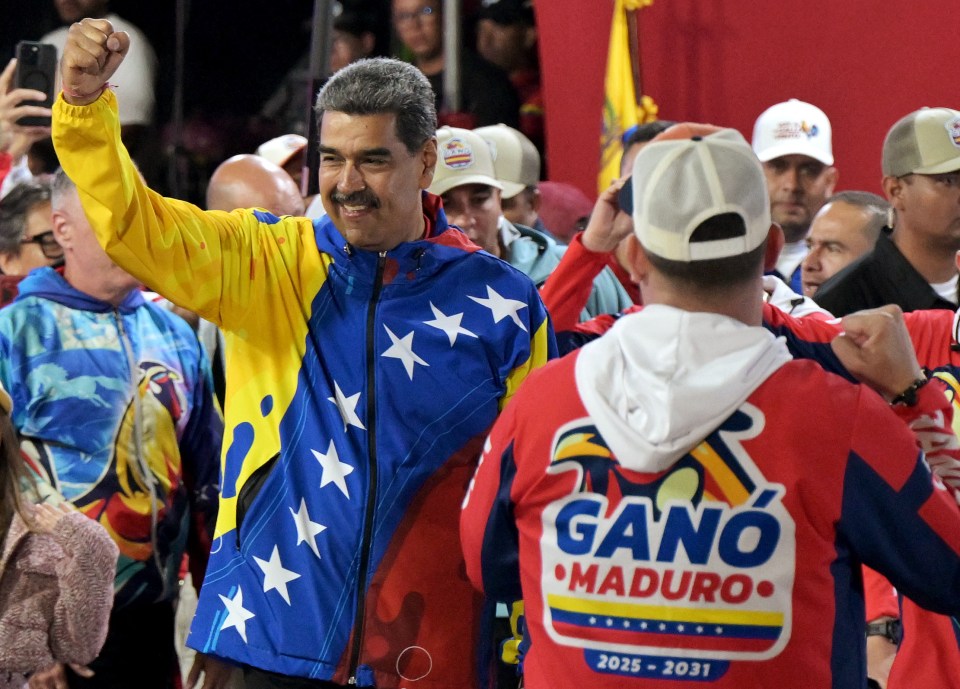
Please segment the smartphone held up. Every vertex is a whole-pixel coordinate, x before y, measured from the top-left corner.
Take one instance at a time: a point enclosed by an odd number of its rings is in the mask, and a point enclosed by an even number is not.
[[[57,52],[55,45],[28,41],[22,41],[17,44],[16,51],[17,64],[14,79],[14,87],[39,91],[45,94],[44,101],[24,101],[24,105],[35,105],[48,108],[52,107],[56,93]],[[51,123],[50,117],[34,116],[25,116],[16,121],[18,125],[29,127],[49,127]]]

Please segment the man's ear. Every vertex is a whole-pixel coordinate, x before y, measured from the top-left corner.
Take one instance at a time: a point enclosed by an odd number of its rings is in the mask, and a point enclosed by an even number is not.
[[[438,159],[438,142],[435,136],[427,141],[419,154],[423,165],[423,170],[420,177],[420,189],[428,189],[432,183]]]
[[[531,207],[534,212],[538,215],[541,207],[542,199],[541,194],[538,187],[534,187],[532,192],[530,196]]]
[[[780,225],[772,222],[768,234],[764,260],[764,271],[772,271],[776,266],[785,242],[784,234]]]
[[[628,264],[628,269],[632,281],[638,285],[646,280],[650,272],[650,262],[643,247],[634,233],[625,238]]]
[[[72,239],[72,227],[67,217],[60,210],[56,210],[51,213],[53,235],[57,242],[66,250],[71,243]]]
[[[8,252],[0,252],[0,273],[7,275],[17,275],[21,273],[19,255]]]
[[[902,204],[903,189],[906,183],[903,178],[892,176],[884,176],[881,181],[882,188],[885,196],[894,209],[899,209]]]
[[[839,178],[838,170],[835,167],[831,166],[826,169],[826,181],[825,198],[832,196]]]

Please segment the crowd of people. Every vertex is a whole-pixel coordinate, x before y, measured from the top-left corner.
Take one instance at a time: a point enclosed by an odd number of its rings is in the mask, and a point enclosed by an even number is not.
[[[221,162],[209,179],[203,208],[153,191],[138,165],[138,128],[150,122],[153,54],[143,37],[109,12],[106,0],[78,2],[58,36],[60,93],[52,110],[31,103],[41,94],[13,85],[14,60],[0,78],[0,687],[253,689],[692,686],[741,687],[960,687],[960,445],[952,423],[959,395],[960,110],[924,107],[891,124],[882,149],[882,195],[843,188],[827,113],[795,98],[759,113],[750,140],[722,124],[653,121],[624,135],[620,177],[595,199],[546,176],[533,9],[529,0],[485,0],[477,10],[477,54],[463,54],[465,117],[446,120],[440,1],[393,0],[391,22],[409,61],[385,57],[373,19],[345,3],[335,19],[330,76],[317,94],[318,194],[307,194],[309,138],[294,130]],[[47,175],[29,152],[50,139],[59,168]],[[188,668],[176,636],[177,614],[190,619]],[[53,118],[50,127],[17,125],[27,115]],[[181,593],[187,580],[198,590],[195,610]]]

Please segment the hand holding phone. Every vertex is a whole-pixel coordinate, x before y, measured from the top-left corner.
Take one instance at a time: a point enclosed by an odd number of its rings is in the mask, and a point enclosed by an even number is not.
[[[42,94],[43,98],[26,104],[49,108],[53,105],[56,86],[57,51],[54,45],[21,40],[16,49],[16,57],[17,61],[14,82],[15,89],[29,90]],[[50,117],[33,114],[20,117],[15,124],[21,126],[50,126]]]
[[[26,89],[14,88],[14,78],[18,60],[12,58],[0,75],[0,153],[6,153],[18,160],[30,147],[33,143],[50,135],[49,120],[51,113],[49,108],[28,103],[42,101],[47,95],[43,92]],[[47,122],[48,126],[20,126],[18,121],[25,117],[36,118]]]

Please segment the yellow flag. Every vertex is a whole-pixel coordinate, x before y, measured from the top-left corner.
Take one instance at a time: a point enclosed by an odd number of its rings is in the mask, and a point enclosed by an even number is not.
[[[601,137],[600,170],[598,177],[598,192],[602,192],[619,174],[619,167],[622,154],[621,140],[625,131],[638,124],[656,120],[657,107],[649,97],[645,96],[638,101],[633,76],[632,59],[630,53],[627,14],[628,10],[638,10],[651,4],[653,0],[615,0],[615,5],[608,52],[603,111],[603,127]]]

